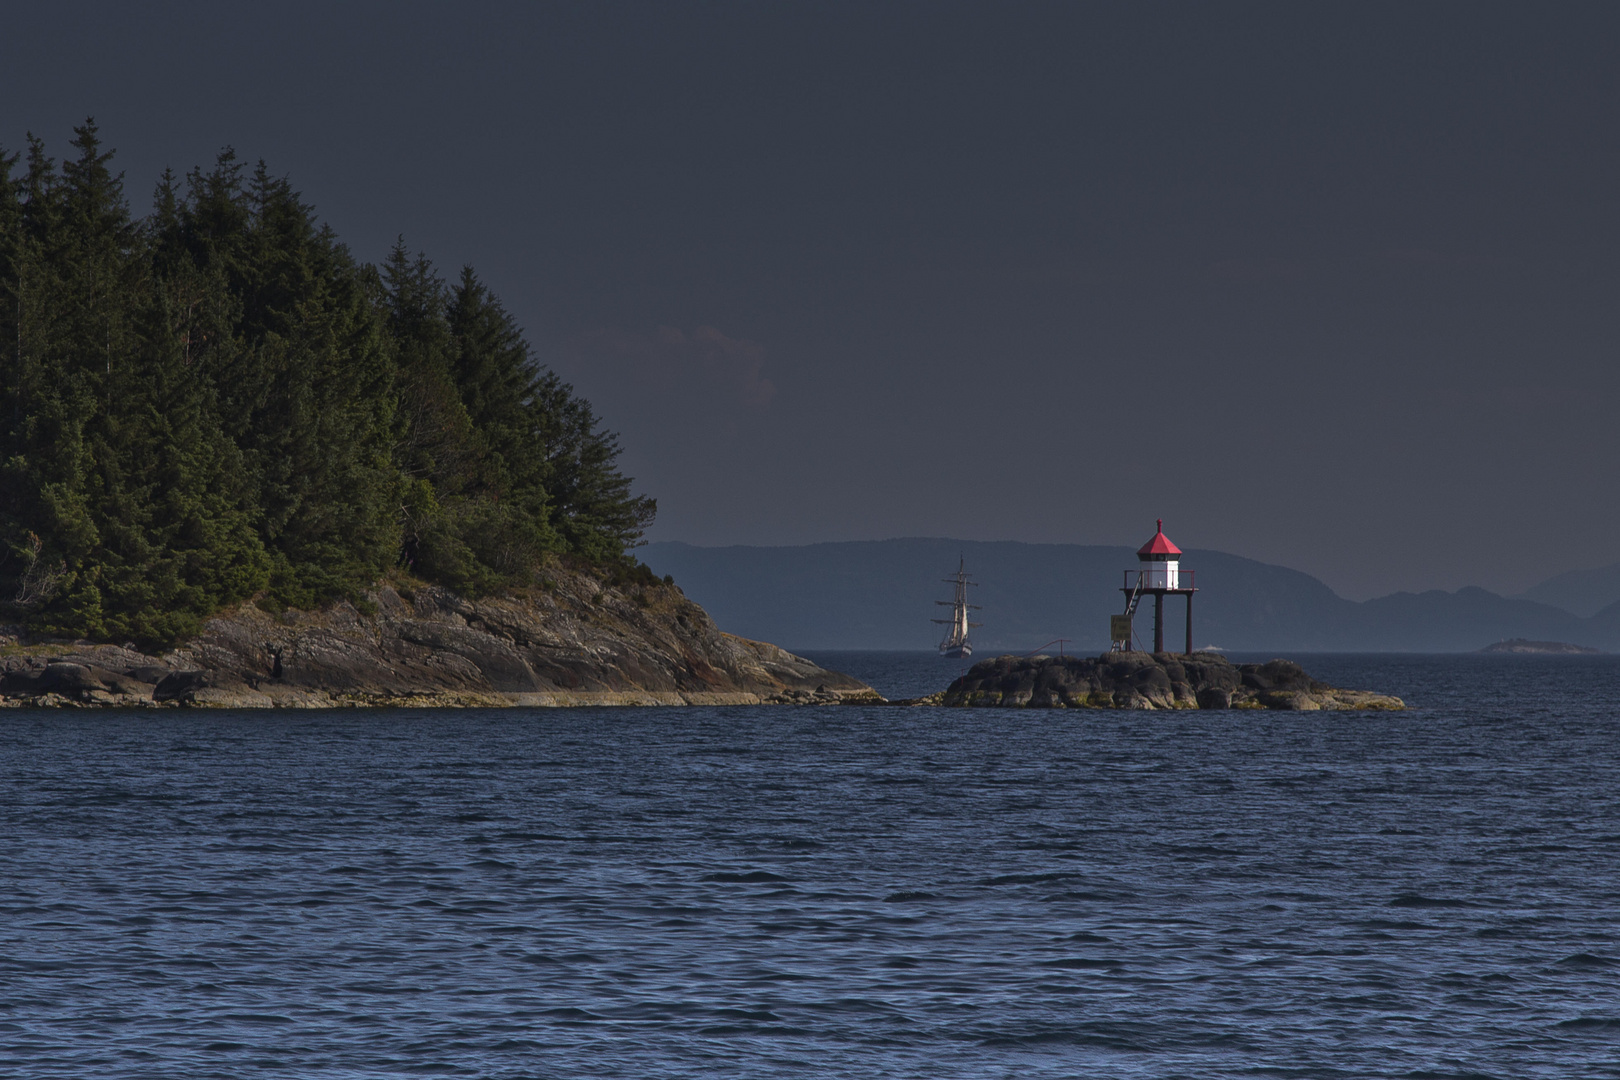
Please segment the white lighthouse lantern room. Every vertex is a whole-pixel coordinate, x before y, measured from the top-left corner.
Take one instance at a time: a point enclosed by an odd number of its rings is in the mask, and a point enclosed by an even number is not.
[[[1144,576],[1145,589],[1179,590],[1179,561],[1182,554],[1181,550],[1163,534],[1162,519],[1158,519],[1156,534],[1137,552]]]

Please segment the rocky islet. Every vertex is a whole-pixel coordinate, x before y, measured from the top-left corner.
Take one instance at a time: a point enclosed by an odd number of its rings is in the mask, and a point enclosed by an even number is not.
[[[1095,658],[1038,656],[1030,657],[1005,656],[979,662],[936,698],[942,706],[1131,709],[1404,710],[1402,699],[1374,692],[1338,689],[1312,678],[1296,662],[1280,659],[1258,664],[1234,664],[1217,653],[1184,654],[1132,652],[1111,652]]]

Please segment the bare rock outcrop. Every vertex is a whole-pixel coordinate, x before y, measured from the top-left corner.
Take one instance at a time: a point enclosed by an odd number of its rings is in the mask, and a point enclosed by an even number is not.
[[[150,656],[131,647],[88,643],[29,644],[15,637],[0,653],[0,700],[9,705],[268,707],[646,705],[881,702],[871,687],[775,647],[721,632],[705,612],[673,586],[656,582],[616,584],[586,571],[558,569],[533,591],[472,600],[437,586],[378,585],[357,603],[338,602],[320,610],[272,613],[249,604],[210,619],[197,637],[163,656]]]
[[[1120,652],[1093,658],[1037,656],[1027,657],[1005,656],[977,663],[946,690],[940,703],[947,706],[1142,709],[1404,710],[1401,699],[1371,692],[1337,689],[1313,679],[1291,660],[1275,660],[1262,664],[1235,665],[1216,653],[1187,654]]]

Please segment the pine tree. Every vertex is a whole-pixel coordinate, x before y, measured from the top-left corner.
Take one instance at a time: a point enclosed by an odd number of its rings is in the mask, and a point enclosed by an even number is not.
[[[233,486],[234,447],[217,429],[209,386],[168,362],[175,345],[161,290],[154,288],[150,242],[128,213],[120,177],[111,172],[93,121],[76,130],[77,157],[56,170],[36,140],[30,146],[29,175],[21,186],[5,184],[5,281],[13,298],[13,378],[7,385],[11,422],[6,424],[0,530],[8,554],[3,581],[9,600],[45,632],[164,641],[191,632],[210,611],[251,594],[263,581],[264,558],[251,525],[250,503]]]
[[[400,562],[428,579],[475,592],[525,582],[554,554],[621,566],[655,509],[617,469],[618,441],[557,375],[535,365],[519,328],[469,267],[449,290],[426,258],[397,245],[381,269],[358,265],[291,186],[260,163],[250,176],[227,148],[209,169],[160,179],[149,218],[134,220],[93,121],[75,129],[75,156],[58,167],[31,136],[21,174],[18,155],[0,154],[0,604],[41,632],[165,643],[190,635],[212,611],[257,595],[299,606],[354,593]]]
[[[177,214],[171,249],[189,251],[195,270],[230,299],[215,306],[212,345],[205,340],[202,361],[216,382],[222,424],[238,445],[256,488],[260,535],[273,563],[271,590],[284,603],[307,606],[324,597],[349,594],[371,582],[395,560],[401,479],[390,458],[394,419],[394,369],[383,320],[360,268],[285,180],[271,178],[262,164],[246,188],[233,152],[225,151],[210,172],[193,171]],[[228,335],[217,319],[230,317]]]
[[[402,506],[402,561],[416,573],[463,590],[484,591],[498,583],[498,574],[482,561],[474,547],[484,524],[481,504],[486,501],[490,469],[486,447],[464,407],[451,368],[454,344],[446,315],[445,285],[423,255],[412,258],[401,239],[393,248],[381,274],[388,302],[390,332],[396,346],[400,381],[401,435],[394,456],[411,485]]]
[[[657,512],[654,499],[632,494],[632,480],[618,471],[616,461],[621,452],[616,433],[604,430],[589,402],[579,396],[553,372],[547,371],[539,379],[533,412],[546,460],[545,483],[554,507],[554,523],[568,550],[589,562],[600,563],[622,558],[636,545]]]
[[[484,563],[510,576],[534,564],[543,553],[561,551],[566,545],[551,523],[552,505],[546,485],[546,462],[534,414],[536,375],[527,344],[509,315],[479,281],[470,267],[465,267],[450,299],[449,322],[455,341],[454,376],[463,403],[486,451],[484,520],[478,547]]]

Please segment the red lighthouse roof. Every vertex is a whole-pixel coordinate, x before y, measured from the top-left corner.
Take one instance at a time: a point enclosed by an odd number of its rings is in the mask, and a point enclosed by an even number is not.
[[[1182,554],[1181,550],[1164,535],[1162,528],[1162,519],[1157,520],[1157,532],[1138,552],[1139,558],[1146,559],[1156,556],[1178,556]]]

